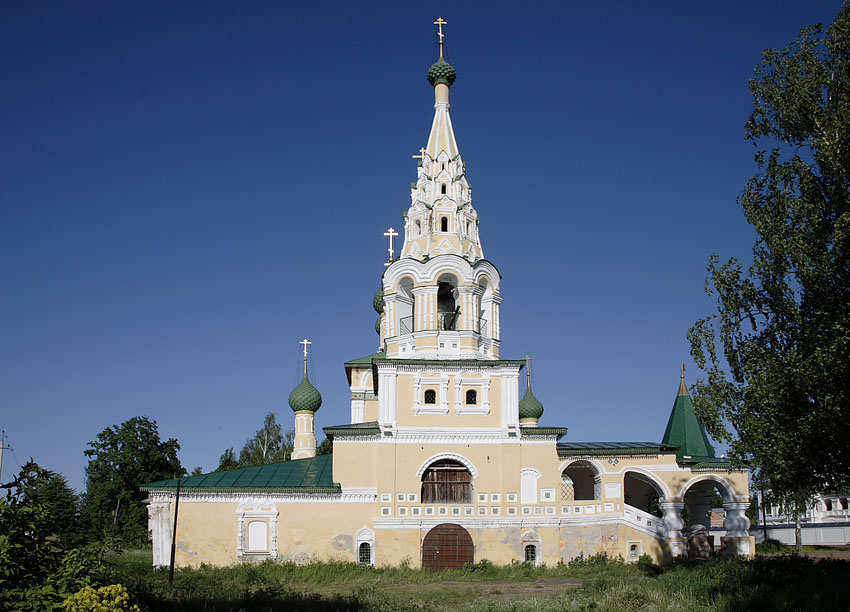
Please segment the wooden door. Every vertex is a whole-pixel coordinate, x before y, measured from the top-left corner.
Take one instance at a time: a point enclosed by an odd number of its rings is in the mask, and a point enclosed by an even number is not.
[[[437,526],[430,530],[423,540],[422,549],[422,567],[433,570],[454,569],[463,567],[474,562],[474,546],[470,534],[460,525],[445,523]]]

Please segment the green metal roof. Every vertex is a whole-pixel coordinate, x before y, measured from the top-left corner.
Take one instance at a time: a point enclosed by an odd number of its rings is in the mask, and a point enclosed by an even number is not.
[[[181,490],[193,490],[208,491],[213,490],[250,489],[301,492],[334,492],[339,490],[339,485],[333,482],[332,465],[332,455],[322,455],[315,457],[281,462],[187,477],[182,480]],[[140,490],[149,491],[177,489],[177,479],[170,479],[140,485]]]
[[[520,428],[521,437],[542,436],[547,436],[556,435],[558,439],[567,434],[568,428],[564,427],[521,427]]]
[[[340,425],[324,427],[323,430],[328,438],[332,438],[335,436],[358,435],[372,435],[380,433],[380,428],[377,421],[366,422]]]
[[[707,433],[694,410],[692,401],[682,376],[679,388],[661,443],[679,447],[677,454],[677,460],[681,462],[700,462],[716,458],[715,451],[709,440]]]
[[[381,351],[382,352],[377,352],[368,356],[355,359],[345,362],[344,365],[345,367],[354,366],[371,366],[373,359],[385,359],[385,353]]]
[[[638,455],[657,454],[676,451],[676,447],[652,442],[569,442],[556,444],[559,456],[582,455]]]

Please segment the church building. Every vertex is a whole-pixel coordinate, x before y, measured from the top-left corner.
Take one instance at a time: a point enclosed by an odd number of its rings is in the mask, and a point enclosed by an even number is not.
[[[307,378],[308,341],[304,341],[304,377],[289,397],[296,429],[291,461],[188,477],[178,480],[146,483],[154,566],[168,565],[174,533],[177,566],[220,565],[267,559],[302,562],[333,559],[382,566],[409,563],[412,567],[452,568],[486,559],[497,564],[519,562],[555,564],[577,556],[603,553],[633,561],[645,553],[659,561],[685,553],[684,524],[710,526],[709,511],[720,497],[725,513],[723,547],[728,554],[752,555],[754,546],[745,512],[749,506],[748,475],[717,456],[694,410],[683,375],[661,442],[569,442],[566,427],[543,424],[544,404],[532,393],[527,361],[501,357],[500,273],[484,255],[478,217],[450,117],[449,93],[457,74],[443,56],[443,20],[438,18],[440,57],[426,73],[435,97],[434,116],[427,144],[420,152],[399,258],[391,254],[374,301],[381,351],[344,363],[351,394],[350,423],[322,428],[333,445],[333,454],[317,456],[314,423],[323,398]],[[521,377],[528,381],[520,398]]]

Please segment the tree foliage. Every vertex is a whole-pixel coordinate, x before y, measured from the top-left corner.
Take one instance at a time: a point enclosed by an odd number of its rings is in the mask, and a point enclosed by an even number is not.
[[[81,517],[89,535],[97,539],[116,538],[125,545],[142,545],[148,542],[147,511],[143,504],[144,495],[138,488],[140,484],[185,475],[177,455],[180,446],[175,439],[160,440],[156,422],[144,417],[134,417],[117,426],[109,427],[99,433],[96,440],[89,443],[90,449],[84,451],[89,460],[86,470],[87,489],[83,499]]]
[[[7,489],[6,499],[0,499],[0,609],[31,610],[50,610],[58,606],[64,598],[100,578],[105,570],[100,550],[68,545],[75,539],[67,531],[72,529],[75,507],[73,495],[62,476],[46,470],[31,461],[24,466],[13,482],[1,486]],[[59,498],[51,499],[51,493],[59,494]]]
[[[689,332],[693,358],[709,377],[696,385],[695,405],[715,439],[730,441],[732,459],[753,467],[787,508],[800,508],[813,493],[847,486],[850,469],[850,285],[850,10],[846,4],[826,31],[820,25],[803,29],[797,39],[784,50],[766,50],[750,84],[755,107],[746,125],[746,137],[756,144],[758,173],[750,179],[738,200],[757,235],[752,262],[747,269],[735,258],[722,263],[716,254],[710,259],[705,290],[717,298],[718,312],[697,322]]]
[[[288,460],[293,450],[294,430],[283,431],[282,427],[277,421],[274,412],[269,412],[266,416],[262,427],[250,438],[246,442],[242,448],[237,460],[233,447],[229,448],[221,455],[217,471],[248,467]]]

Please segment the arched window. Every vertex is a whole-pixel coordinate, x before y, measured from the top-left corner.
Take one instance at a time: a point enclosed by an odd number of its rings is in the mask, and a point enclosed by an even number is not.
[[[520,504],[537,504],[537,482],[541,475],[536,469],[526,468],[520,471]]]
[[[248,541],[246,549],[247,552],[259,552],[268,550],[268,524],[264,521],[252,521],[248,523]]]
[[[446,217],[441,217],[441,232],[448,232],[448,218]],[[445,191],[442,192],[445,193]]]
[[[415,222],[414,229],[414,236],[419,236],[421,233],[421,224],[420,220],[416,220]]]
[[[449,459],[443,459],[433,462],[424,472],[422,477],[421,498],[423,504],[436,503],[442,503],[459,504],[472,502],[472,477],[467,467],[455,460]]]
[[[445,195],[447,191],[447,188],[445,183],[444,183],[442,184],[441,185],[441,194]],[[446,231],[445,229],[444,231]]]
[[[830,499],[826,499],[825,502],[825,510],[828,511],[832,511],[833,507],[832,500]]]
[[[424,393],[424,403],[434,405],[436,404],[436,391],[432,389],[426,389]]]
[[[465,396],[465,403],[468,405],[477,405],[477,390],[467,390]]]
[[[364,565],[371,565],[371,547],[370,543],[364,542],[359,545],[358,552],[358,560],[359,564]]]
[[[601,499],[601,478],[593,464],[584,460],[580,460],[572,463],[565,468],[562,473],[562,485],[566,475],[572,482],[575,501]]]
[[[537,548],[535,544],[527,544],[524,548],[524,562],[532,565],[536,565],[537,557]]]

